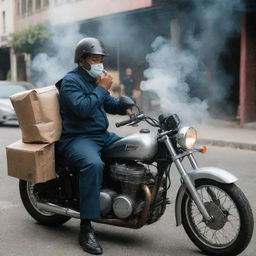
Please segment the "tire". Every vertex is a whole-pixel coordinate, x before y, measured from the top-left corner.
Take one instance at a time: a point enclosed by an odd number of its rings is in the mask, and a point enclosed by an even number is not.
[[[30,182],[25,181],[20,179],[19,184],[19,189],[22,202],[25,208],[30,215],[37,221],[41,224],[49,226],[58,226],[63,224],[70,220],[70,217],[65,216],[48,212],[41,210],[38,209],[35,205],[32,200],[32,196],[36,201],[37,199],[36,195],[32,192],[29,192],[29,188],[32,186],[33,188],[33,184]],[[33,195],[31,194],[29,193],[33,193]]]
[[[203,218],[194,202],[187,192],[183,198],[182,205],[182,224],[188,236],[197,247],[209,255],[233,256],[239,254],[246,248],[250,241],[253,233],[253,228],[254,224],[252,211],[248,201],[242,191],[234,184],[224,184],[211,180],[201,179],[196,181],[196,188],[199,195],[211,216],[215,217],[213,221],[208,223],[203,222]],[[228,202],[234,206],[227,207]],[[194,210],[199,213],[193,215],[193,210]],[[229,227],[232,232],[226,232]],[[198,223],[196,223],[196,219],[200,219]],[[236,224],[237,223],[238,229],[235,228]],[[226,238],[227,242],[223,242]],[[211,243],[210,239],[214,240]]]

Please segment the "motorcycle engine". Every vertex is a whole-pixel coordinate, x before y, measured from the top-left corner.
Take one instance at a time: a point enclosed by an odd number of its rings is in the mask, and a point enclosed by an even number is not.
[[[120,182],[122,192],[113,199],[113,211],[116,216],[121,219],[125,219],[131,216],[134,212],[139,210],[139,206],[141,202],[137,199],[136,194],[140,187],[140,185],[146,181],[146,175],[147,169],[142,165],[134,162],[130,163],[122,164],[116,163],[110,166],[111,172],[111,177],[116,181]]]

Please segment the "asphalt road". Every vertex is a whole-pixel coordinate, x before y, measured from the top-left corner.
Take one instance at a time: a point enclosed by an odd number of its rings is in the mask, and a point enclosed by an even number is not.
[[[43,226],[36,223],[27,213],[23,207],[19,197],[18,186],[18,180],[7,176],[5,146],[19,139],[21,135],[18,127],[14,126],[0,127],[0,256],[76,256],[88,255],[79,248],[77,241],[77,236],[79,229],[79,221],[73,219],[61,227],[53,228]],[[104,249],[104,255],[109,256],[135,256],[140,255],[165,256],[170,255],[189,256],[203,255],[192,243],[186,235],[182,227],[176,227],[175,223],[174,208],[174,203],[167,207],[165,215],[156,223],[138,230],[132,230],[99,224],[95,224],[98,237]],[[209,147],[208,153],[204,155],[196,156],[200,166],[217,166],[228,170],[240,178],[238,184],[250,201],[255,217],[256,215],[256,190],[255,186],[256,182],[256,152],[250,151],[225,148]],[[179,178],[175,168],[172,168],[172,187],[169,194],[172,202],[174,202],[179,183]],[[247,256],[252,256],[256,255],[256,236],[254,235],[250,244],[246,250],[240,255]],[[123,129],[119,130],[121,134],[132,133],[132,130]]]

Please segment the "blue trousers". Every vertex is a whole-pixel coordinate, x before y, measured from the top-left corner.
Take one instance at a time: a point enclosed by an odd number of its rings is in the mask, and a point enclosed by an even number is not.
[[[101,186],[103,179],[103,174],[104,164],[101,159],[101,152],[111,144],[122,138],[113,133],[106,132],[100,135],[92,135],[80,136],[73,138],[69,138],[67,139],[63,138],[56,144],[58,152],[60,152],[66,159],[69,162],[74,166],[80,171],[79,181],[80,199],[80,219],[96,219],[100,218],[100,192]]]

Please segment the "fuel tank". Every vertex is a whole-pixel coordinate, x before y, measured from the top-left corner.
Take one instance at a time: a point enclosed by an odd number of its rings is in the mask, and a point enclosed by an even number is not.
[[[123,138],[112,144],[105,150],[103,154],[103,158],[112,159],[138,160],[149,160],[153,158],[157,152],[158,148],[157,135],[153,133],[136,133],[134,134],[133,134]]]

